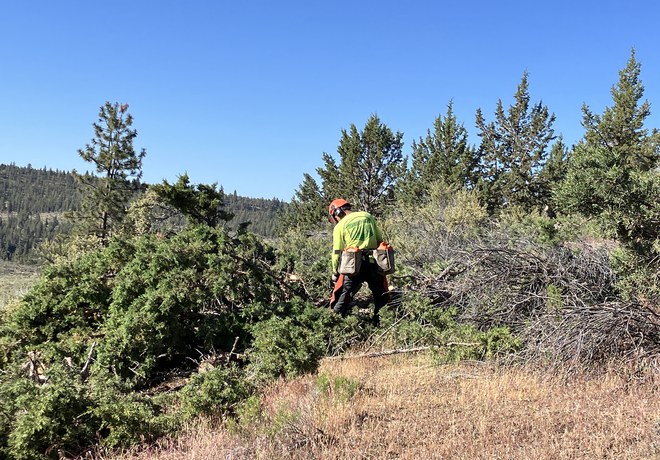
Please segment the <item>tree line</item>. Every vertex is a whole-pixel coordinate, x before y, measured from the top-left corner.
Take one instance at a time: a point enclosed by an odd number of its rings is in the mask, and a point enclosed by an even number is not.
[[[597,222],[604,237],[612,238],[622,244],[626,253],[623,258],[638,266],[658,262],[658,240],[660,233],[660,189],[658,177],[660,150],[660,133],[657,128],[647,129],[644,123],[650,113],[650,103],[643,99],[644,88],[640,78],[641,66],[632,50],[627,64],[619,73],[619,79],[612,89],[613,105],[600,114],[594,114],[586,104],[582,108],[584,137],[570,149],[554,131],[555,115],[540,102],[531,103],[528,75],[524,73],[514,95],[513,102],[507,109],[501,99],[497,101],[493,119],[489,121],[480,108],[475,115],[479,145],[469,145],[467,128],[455,117],[452,100],[448,103],[446,113],[437,117],[426,136],[412,142],[410,165],[403,153],[402,133],[393,131],[374,113],[361,131],[354,125],[342,132],[336,155],[323,154],[323,165],[316,170],[320,182],[306,173],[287,211],[284,221],[286,225],[312,228],[322,221],[326,203],[340,195],[358,208],[381,217],[404,204],[420,206],[430,201],[432,191],[440,185],[471,194],[491,218],[515,210],[524,213],[543,213],[549,217],[581,215]]]
[[[38,170],[30,166],[20,167],[13,164],[0,164],[0,259],[27,262],[33,259],[33,249],[42,242],[51,241],[58,235],[67,233],[71,229],[71,225],[64,217],[65,213],[76,209],[79,205],[79,192],[73,176],[68,172],[43,168]]]
[[[13,164],[0,164],[0,255],[0,259],[25,263],[40,263],[39,253],[35,250],[43,243],[53,242],[57,237],[65,237],[71,232],[73,225],[71,218],[73,214],[80,211],[81,201],[81,185],[76,180],[76,176],[70,172],[43,168],[37,169],[29,165],[24,167]],[[276,198],[269,199],[240,196],[235,192],[226,195],[226,207],[233,214],[233,218],[227,223],[228,228],[238,229],[241,224],[248,225],[252,232],[265,237],[272,237],[276,235],[278,215],[285,210],[287,203]],[[135,187],[136,197],[143,193],[148,184],[141,184]]]

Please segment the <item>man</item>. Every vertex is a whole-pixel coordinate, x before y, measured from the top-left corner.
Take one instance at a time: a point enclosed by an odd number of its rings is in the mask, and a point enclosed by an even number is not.
[[[365,280],[373,295],[374,305],[374,313],[372,321],[375,325],[379,325],[379,310],[389,301],[389,295],[386,277],[379,272],[370,250],[376,249],[383,240],[382,232],[371,214],[363,211],[352,212],[350,204],[345,200],[340,198],[334,200],[330,203],[328,211],[330,221],[335,224],[333,232],[333,242],[332,265],[334,287],[330,303],[330,307],[337,313],[345,316],[350,312],[351,302]],[[348,248],[356,248],[360,249],[362,259],[359,272],[354,275],[339,274],[339,268],[341,252]]]

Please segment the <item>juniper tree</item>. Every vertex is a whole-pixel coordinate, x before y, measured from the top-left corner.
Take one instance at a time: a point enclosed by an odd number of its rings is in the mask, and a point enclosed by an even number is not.
[[[381,122],[377,115],[372,115],[361,132],[353,123],[348,131],[343,129],[337,152],[339,156],[339,164],[330,154],[323,154],[324,167],[316,169],[322,181],[321,191],[326,200],[341,197],[345,198],[357,208],[379,215],[393,202],[395,186],[405,171],[405,160],[402,153],[403,144],[401,132],[393,133],[391,129]]]
[[[225,210],[225,194],[221,186],[218,190],[217,184],[205,184],[191,185],[187,173],[178,177],[177,184],[169,184],[165,179],[162,184],[152,186],[151,189],[165,202],[196,223],[200,223],[215,227],[224,222],[231,220],[234,214]]]
[[[569,150],[563,140],[563,136],[560,135],[556,142],[552,146],[546,161],[538,174],[539,186],[539,197],[541,201],[552,214],[554,214],[554,207],[552,193],[564,179],[566,175],[567,169]]]
[[[325,211],[325,206],[327,206],[327,200],[323,195],[317,181],[309,174],[305,172],[303,182],[296,191],[294,196],[279,222],[279,233],[286,232],[295,227],[307,230],[317,229],[322,221],[324,223]]]
[[[77,229],[83,233],[96,235],[102,242],[106,242],[116,226],[121,223],[126,213],[127,205],[140,186],[139,180],[142,174],[142,161],[147,152],[143,149],[136,153],[133,144],[138,132],[132,128],[133,118],[128,111],[128,104],[123,104],[106,102],[100,109],[97,122],[93,124],[94,130],[94,139],[78,152],[82,159],[92,164],[96,175],[92,173],[79,174],[74,169],[73,174],[82,187],[82,210],[74,215],[78,218]]]
[[[481,177],[478,186],[483,200],[491,213],[508,206],[519,206],[526,210],[531,210],[543,206],[539,172],[546,160],[549,143],[554,139],[554,131],[552,127],[556,117],[540,102],[531,106],[528,88],[528,74],[525,72],[517,89],[514,102],[505,113],[501,99],[497,104],[494,121],[487,123],[479,108],[476,114],[476,124],[481,142],[477,152],[481,160]]]
[[[640,77],[641,64],[636,61],[634,49],[625,68],[619,72],[619,81],[611,90],[614,103],[612,107],[606,107],[602,115],[593,114],[587,105],[583,106],[583,125],[586,130],[585,136],[576,146],[570,156],[566,178],[556,190],[555,200],[564,212],[581,214],[597,219],[610,234],[639,253],[647,253],[660,235],[660,177],[657,169],[660,164],[660,134],[656,128],[650,133],[644,126],[644,122],[651,113],[648,101],[641,102],[644,90]]]
[[[304,179],[280,223],[281,231],[286,231],[293,226],[307,230],[318,229],[320,223],[324,221],[328,203],[334,198],[343,197],[358,209],[380,215],[394,200],[395,187],[405,172],[405,159],[402,153],[403,141],[401,132],[393,133],[376,115],[372,115],[361,132],[353,123],[348,130],[343,129],[337,151],[339,155],[338,160],[327,152],[322,155],[324,166],[316,169],[320,183],[309,174],[304,174]]]
[[[442,182],[451,187],[472,189],[477,179],[478,159],[474,148],[468,145],[468,132],[463,125],[459,124],[453,110],[453,102],[449,101],[444,117],[438,116],[435,121],[433,133],[429,128],[426,138],[420,138],[418,142],[412,141],[412,160],[411,165],[400,185],[398,197],[407,202],[417,202],[427,199],[432,185],[437,182]]]

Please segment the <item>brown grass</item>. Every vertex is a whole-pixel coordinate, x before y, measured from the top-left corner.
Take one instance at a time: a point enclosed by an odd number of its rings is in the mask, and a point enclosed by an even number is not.
[[[0,310],[19,298],[23,295],[33,286],[39,275],[37,267],[25,265],[0,260]]]
[[[632,381],[614,371],[594,376],[564,376],[522,368],[498,368],[487,364],[467,363],[444,366],[433,365],[428,356],[405,355],[370,359],[328,360],[323,363],[318,375],[278,382],[262,395],[259,402],[260,415],[249,422],[227,423],[217,429],[206,423],[190,429],[183,436],[141,453],[123,454],[112,459],[389,459],[660,459],[660,402],[657,380]]]

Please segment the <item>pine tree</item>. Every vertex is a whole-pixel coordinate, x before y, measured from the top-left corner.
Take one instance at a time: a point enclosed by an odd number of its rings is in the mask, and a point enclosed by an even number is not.
[[[116,226],[121,223],[126,213],[128,203],[140,186],[139,180],[142,174],[142,160],[147,152],[143,149],[139,152],[135,151],[133,144],[138,132],[132,128],[133,116],[127,112],[128,104],[123,104],[106,102],[100,109],[98,121],[93,124],[95,135],[90,144],[77,152],[86,161],[92,163],[98,176],[89,173],[81,174],[73,171],[75,177],[81,186],[83,194],[82,210],[76,214],[78,221],[78,229],[84,233],[96,235],[102,242],[106,242]]]
[[[506,113],[501,100],[498,100],[494,121],[487,124],[479,108],[476,114],[476,124],[482,141],[477,152],[482,160],[481,180],[478,185],[482,199],[491,213],[508,206],[519,206],[525,210],[537,209],[543,206],[541,189],[538,175],[546,160],[547,154],[546,150],[554,136],[553,124],[556,117],[541,102],[530,106],[530,98],[528,88],[528,74],[525,72],[515,94],[515,100]]]

